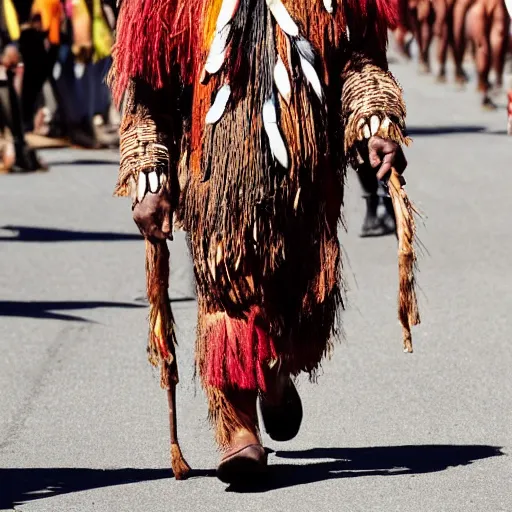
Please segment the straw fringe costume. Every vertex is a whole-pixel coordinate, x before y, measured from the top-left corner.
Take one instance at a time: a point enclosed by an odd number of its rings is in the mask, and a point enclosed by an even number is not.
[[[196,352],[197,369],[208,398],[210,415],[220,447],[227,449],[240,428],[258,434],[255,408],[242,405],[267,391],[269,372],[278,367],[293,377],[304,370],[313,377],[337,333],[337,312],[342,302],[341,258],[337,230],[340,222],[346,166],[368,167],[368,139],[374,134],[401,144],[405,142],[405,109],[400,88],[388,70],[386,56],[387,28],[395,23],[394,3],[383,0],[283,0],[122,0],[111,80],[116,101],[125,100],[121,133],[121,163],[116,195],[132,195],[135,204],[149,192],[163,191],[171,201],[176,219],[189,234],[196,277],[199,307]],[[151,362],[166,366],[174,348],[150,343]]]

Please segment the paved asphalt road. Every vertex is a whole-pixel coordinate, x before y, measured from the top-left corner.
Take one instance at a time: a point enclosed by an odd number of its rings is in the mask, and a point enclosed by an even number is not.
[[[461,94],[452,85],[436,86],[431,78],[417,77],[414,66],[397,63],[394,68],[405,89],[414,144],[408,151],[408,190],[426,217],[419,234],[427,249],[420,260],[421,304],[424,324],[415,330],[415,354],[403,355],[396,313],[396,248],[394,238],[360,239],[358,233],[364,210],[357,181],[350,175],[346,210],[349,232],[340,234],[345,252],[348,308],[343,317],[346,340],[339,345],[316,385],[299,381],[305,408],[303,427],[296,440],[282,445],[266,438],[273,473],[267,489],[244,493],[232,492],[212,475],[218,458],[206,420],[206,405],[200,386],[193,381],[193,352],[196,306],[183,236],[173,244],[172,296],[179,329],[181,376],[179,417],[182,447],[197,476],[185,482],[176,482],[169,472],[166,401],[155,373],[146,362],[143,245],[132,222],[128,200],[110,198],[116,174],[116,153],[61,150],[44,153],[52,168],[48,174],[0,176],[0,507],[31,512],[111,511],[118,512],[314,511],[512,512],[512,392],[511,313],[512,307],[511,238],[512,140],[504,135],[505,111],[482,113],[472,86]]]

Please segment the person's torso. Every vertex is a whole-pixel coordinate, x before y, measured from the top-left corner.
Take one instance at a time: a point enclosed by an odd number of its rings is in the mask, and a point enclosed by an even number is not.
[[[204,17],[208,22],[197,28],[202,52],[199,65],[200,75],[194,86],[190,145],[192,174],[219,173],[227,164],[242,167],[258,166],[263,169],[270,166],[292,171],[305,167],[314,169],[321,165],[332,165],[326,161],[327,154],[336,153],[338,148],[332,148],[332,137],[339,126],[341,93],[341,71],[344,64],[347,35],[341,9],[335,9],[328,0],[311,3],[299,0],[286,3],[286,7],[278,0],[267,1],[243,0],[239,3],[235,2],[208,0]]]

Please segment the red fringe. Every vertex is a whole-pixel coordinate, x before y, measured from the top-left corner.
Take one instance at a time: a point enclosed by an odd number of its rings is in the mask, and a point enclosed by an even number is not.
[[[205,385],[221,389],[228,387],[235,387],[246,390],[266,389],[263,365],[276,357],[275,347],[273,341],[261,324],[260,310],[254,306],[251,310],[247,319],[230,318],[226,313],[213,325],[208,329],[206,342],[205,366],[206,372],[203,378]]]
[[[352,23],[358,33],[364,33],[370,31],[369,25],[373,25],[374,31],[377,35],[381,49],[385,49],[387,42],[387,35],[388,29],[395,29],[399,20],[399,0],[346,0],[346,4],[351,13]]]
[[[199,35],[198,21],[201,17],[204,0],[123,0],[117,27],[117,38],[114,50],[114,66],[115,74],[112,87],[114,100],[119,104],[131,78],[142,78],[153,88],[158,89],[169,83],[172,68],[178,65],[185,83],[193,82]]]

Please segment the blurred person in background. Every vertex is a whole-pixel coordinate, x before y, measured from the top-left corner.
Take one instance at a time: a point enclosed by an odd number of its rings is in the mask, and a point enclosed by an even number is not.
[[[437,78],[438,83],[446,83],[446,65],[449,49],[455,55],[453,32],[453,11],[456,0],[433,0],[433,7],[435,15],[434,29],[434,33],[437,39],[437,57],[439,68]],[[458,81],[459,71],[456,71],[456,79]]]
[[[110,67],[113,41],[113,28],[100,0],[68,0],[65,5],[68,35],[67,42],[60,55],[59,62],[59,86],[69,129],[69,136],[72,142],[90,148],[110,147],[118,144],[118,125],[111,120],[111,102],[110,93],[105,83],[105,77]],[[109,7],[111,15],[114,11]],[[111,23],[115,23],[115,19],[111,19]]]
[[[23,124],[26,131],[33,131],[36,112],[41,91],[50,71],[47,36],[44,30],[41,13],[33,11],[33,0],[17,0],[14,4],[16,9],[20,26],[20,34],[18,42],[18,46],[24,65],[24,75],[21,96]]]
[[[38,159],[33,149],[28,147],[25,138],[20,100],[20,92],[22,88],[22,82],[23,68],[21,64],[21,57],[17,47],[11,44],[11,40],[17,40],[20,36],[20,30],[17,13],[11,0],[1,0],[0,5],[0,135],[0,168],[3,172],[16,171],[26,171],[45,170],[46,168]]]
[[[408,5],[412,29],[414,35],[418,46],[419,54],[419,72],[422,74],[429,74],[431,69],[430,64],[430,50],[433,34],[433,28],[434,12],[430,0],[408,0]]]
[[[398,17],[397,24],[394,34],[395,39],[399,53],[404,57],[409,60],[412,58],[411,51],[411,44],[415,37],[411,35],[413,23],[412,22],[409,6],[409,0],[396,0]]]
[[[508,43],[510,19],[504,0],[476,0],[468,13],[468,20],[469,34],[476,46],[476,68],[478,80],[477,89],[482,95],[482,107],[489,110],[495,110],[497,107],[490,97],[491,84],[488,77],[492,68],[495,74],[495,88],[501,90],[503,86],[503,79],[505,59]]]

